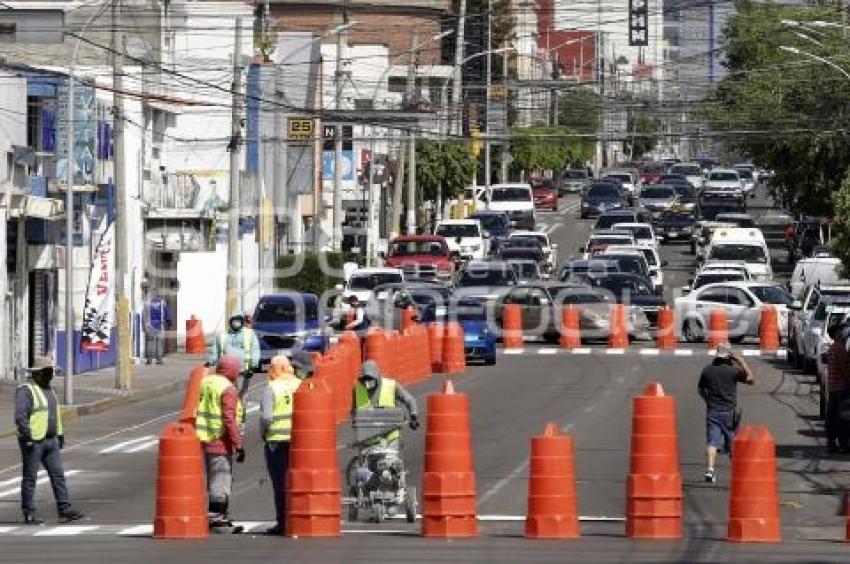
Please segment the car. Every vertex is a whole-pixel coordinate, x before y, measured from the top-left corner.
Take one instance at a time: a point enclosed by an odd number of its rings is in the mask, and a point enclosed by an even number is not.
[[[631,232],[637,245],[644,245],[657,248],[658,244],[658,240],[655,234],[653,227],[651,223],[619,223],[612,226],[612,230]]]
[[[558,196],[553,181],[549,179],[542,179],[544,180],[532,182],[532,189],[535,208],[542,209],[547,209],[551,211],[558,211]]]
[[[509,288],[518,284],[514,269],[504,261],[473,261],[464,265],[460,270],[457,276],[453,299],[473,298],[489,300],[496,300],[506,293]]]
[[[772,248],[787,248],[789,230],[793,231],[793,217],[788,213],[778,210],[771,210],[761,214],[756,225],[763,233],[768,246]]]
[[[642,256],[646,259],[649,269],[650,276],[655,292],[660,294],[663,290],[664,277],[662,268],[668,265],[668,261],[661,258],[656,248],[649,246],[637,244],[632,246],[624,245],[614,245],[607,247],[603,253],[598,257],[603,258],[607,255],[619,253],[637,254]]]
[[[731,270],[740,273],[743,280],[749,281],[752,280],[750,273],[745,263],[740,261],[709,260],[703,263],[701,267],[699,268],[698,273],[705,272],[705,273],[717,270]]]
[[[665,211],[672,210],[678,201],[676,193],[672,186],[660,185],[643,186],[638,197],[638,204],[642,207],[648,209],[655,218]]]
[[[488,242],[484,235],[484,231],[479,221],[475,219],[452,219],[439,221],[435,227],[434,234],[444,238],[451,252],[455,253],[463,260],[483,260],[488,254]]]
[[[826,334],[827,322],[830,312],[836,310],[845,311],[850,309],[850,295],[848,296],[836,296],[829,299],[822,299],[809,317],[802,332],[802,345],[800,352],[806,364],[805,371],[816,373],[818,345],[822,336]]]
[[[508,212],[513,227],[530,230],[534,230],[536,223],[536,214],[533,194],[531,186],[525,183],[518,183],[514,184],[496,184],[491,186],[489,191],[487,209]]]
[[[662,175],[666,173],[668,167],[666,164],[658,162],[646,162],[641,166],[640,173],[640,180],[643,185],[648,185],[657,184],[660,180]]]
[[[452,294],[452,289],[447,286],[438,284],[418,282],[407,282],[407,291],[414,306],[417,310],[420,323],[442,322],[446,320],[449,305]]]
[[[627,193],[627,195],[632,197],[640,190],[640,178],[637,171],[621,169],[611,170],[604,173],[602,180],[611,179],[618,181]]]
[[[650,269],[647,259],[641,254],[630,252],[613,252],[596,255],[603,257],[609,260],[616,260],[618,264],[621,273],[630,273],[639,276],[651,289],[654,285],[650,273]]]
[[[543,280],[544,276],[540,268],[540,264],[534,260],[518,259],[507,259],[506,261],[514,270],[519,283],[532,282]]]
[[[693,159],[695,162],[699,163],[704,175],[714,168],[717,162],[714,158],[708,157],[700,157]]]
[[[567,263],[563,266],[558,276],[558,280],[565,282],[576,282],[587,283],[588,278],[603,276],[612,272],[620,272],[619,262],[615,260],[607,259],[602,255],[598,255],[590,260],[574,260]]]
[[[696,208],[698,200],[697,190],[689,184],[668,181],[663,184],[672,186],[676,194],[677,202],[673,209],[676,211],[682,211],[691,212]]]
[[[736,201],[725,198],[719,198],[701,196],[696,209],[696,217],[698,222],[711,222],[716,221],[717,215],[725,213],[747,213],[739,201]]]
[[[581,219],[586,219],[592,217],[597,217],[608,211],[626,208],[626,196],[620,186],[614,182],[597,181],[589,184],[583,193],[580,206],[580,215]]]
[[[702,188],[704,180],[704,174],[701,164],[697,162],[685,162],[672,165],[669,170],[670,174],[679,175],[683,176],[692,186],[698,190]]]
[[[733,168],[738,172],[741,179],[743,192],[745,196],[755,197],[755,189],[757,182],[754,172],[756,168],[752,165],[734,165]]]
[[[674,300],[675,314],[683,338],[689,342],[698,342],[705,339],[709,325],[709,318],[711,310],[720,309],[726,313],[728,324],[728,333],[730,340],[737,343],[748,337],[758,337],[762,308],[766,305],[771,305],[777,308],[780,334],[787,335],[788,311],[793,301],[790,295],[778,285],[764,282],[742,282],[726,282],[707,285]]]
[[[796,299],[800,299],[805,288],[811,284],[835,284],[841,282],[841,263],[840,259],[833,257],[820,257],[800,260],[796,263],[789,282],[789,290],[792,296]],[[850,280],[845,282],[850,285]]]
[[[618,223],[649,223],[653,220],[650,212],[644,208],[636,207],[630,207],[630,208],[608,211],[598,217],[594,226],[594,230],[610,229],[614,225]]]
[[[558,189],[561,194],[566,193],[580,193],[591,178],[586,169],[566,169],[561,174],[559,179],[560,183]]]
[[[470,219],[478,220],[484,231],[484,237],[489,240],[488,250],[490,255],[496,254],[503,240],[508,237],[510,230],[510,218],[507,212],[483,209],[475,211],[470,217]]]
[[[721,169],[717,168],[710,171],[707,176],[702,192],[703,196],[718,198],[732,199],[740,202],[742,206],[746,207],[743,185],[739,172],[734,169]]]
[[[833,342],[826,330],[821,332],[816,349],[816,365],[819,384],[819,405],[820,403],[819,415],[823,420],[826,416],[829,394],[827,383],[828,379],[828,351]],[[850,305],[846,304],[833,304],[827,307],[827,318],[824,322],[824,327],[829,327],[836,323],[846,320],[850,314]]]
[[[715,221],[721,223],[732,224],[740,228],[755,228],[755,223],[751,215],[744,213],[733,213],[725,212],[723,213],[718,213],[715,217]]]
[[[608,292],[595,289],[585,284],[545,283],[516,286],[504,296],[496,309],[497,323],[503,326],[503,306],[509,304],[520,305],[521,311],[523,332],[525,336],[543,338],[546,342],[554,343],[559,342],[562,316],[561,310],[564,306],[573,305],[579,310],[579,329],[582,340],[604,339],[608,337],[611,307],[616,303],[612,295]],[[644,313],[636,306],[626,306],[627,314],[627,330],[630,336],[637,338],[646,338],[649,333],[649,323]]]
[[[509,235],[508,239],[524,238],[525,237],[533,238],[537,240],[544,254],[544,262],[547,269],[553,269],[557,258],[557,251],[558,247],[557,243],[552,243],[548,234],[541,231],[528,231],[518,230],[513,232]]]
[[[690,213],[685,213],[678,211],[670,210],[661,213],[654,221],[654,229],[657,236],[664,243],[675,241],[690,241],[693,232],[696,224],[695,216]]]
[[[500,250],[499,255],[499,259],[503,261],[516,260],[528,260],[533,261],[539,264],[543,264],[545,256],[542,249],[534,238],[513,238],[505,241]]]
[[[799,368],[805,371],[811,371],[814,365],[813,351],[805,349],[804,336],[818,306],[823,302],[850,301],[850,283],[838,283],[832,284],[810,283],[803,292],[801,299],[792,302],[788,331],[789,359]]]
[[[754,281],[770,281],[773,277],[769,250],[760,231],[753,228],[722,228],[714,230],[708,248],[704,256],[697,257],[700,262],[708,260],[739,261],[745,263],[751,277]]]
[[[693,279],[689,280],[689,284],[681,289],[683,295],[707,285],[724,282],[739,281],[747,281],[748,279],[746,272],[739,269],[721,269],[700,270]]]
[[[320,310],[318,296],[313,293],[291,293],[269,294],[260,297],[252,317],[252,327],[257,337],[260,347],[260,370],[264,371],[274,356],[288,353],[297,346],[309,351],[325,352],[328,342],[328,336],[323,329],[324,320]]]
[[[397,237],[390,241],[387,253],[379,253],[386,267],[402,269],[407,279],[449,280],[455,273],[457,254],[451,251],[444,237],[437,235],[411,235]]]
[[[467,360],[481,360],[486,365],[495,365],[497,360],[496,349],[497,337],[493,329],[489,312],[489,307],[486,301],[469,298],[456,301],[452,305],[452,321],[456,320],[461,325],[464,335],[464,352]]]
[[[360,302],[367,303],[373,296],[375,288],[389,284],[403,284],[405,280],[403,271],[398,268],[388,268],[371,267],[367,268],[359,268],[351,272],[345,283],[336,285],[335,289],[341,293],[335,309],[335,318],[341,318],[341,314],[346,312],[351,308],[347,302],[350,297],[356,296]]]
[[[627,231],[621,231],[603,230],[592,232],[586,245],[579,247],[579,251],[584,253],[583,257],[585,260],[595,256],[601,253],[610,245],[635,245],[634,235]]]
[[[592,278],[590,282],[593,287],[610,292],[617,303],[639,308],[645,316],[650,326],[657,326],[658,312],[665,304],[663,298],[657,294],[643,276],[627,272],[620,272]]]

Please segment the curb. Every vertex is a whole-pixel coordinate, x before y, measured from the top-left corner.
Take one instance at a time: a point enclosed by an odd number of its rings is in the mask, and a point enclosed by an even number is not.
[[[62,406],[62,416],[64,422],[71,421],[88,415],[92,415],[104,412],[116,407],[133,404],[184,389],[186,385],[185,379],[176,381],[139,391],[126,396],[107,397],[90,403],[70,406]],[[0,438],[7,438],[16,434],[17,430],[14,428],[0,431]]]

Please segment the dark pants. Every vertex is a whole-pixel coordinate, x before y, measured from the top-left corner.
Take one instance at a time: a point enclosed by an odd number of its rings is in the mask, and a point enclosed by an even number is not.
[[[56,503],[58,512],[62,514],[71,507],[61,457],[58,438],[47,438],[41,441],[35,442],[28,449],[24,442],[19,440],[19,446],[21,451],[22,461],[21,504],[24,514],[31,514],[36,512],[35,498],[37,474],[41,465],[43,465],[49,477]]]
[[[841,420],[839,413],[841,404],[849,394],[843,392],[831,392],[828,399],[826,419],[825,423],[827,442],[828,446],[839,446],[845,449],[848,445],[847,424]]]
[[[283,526],[285,519],[285,495],[284,488],[285,478],[289,465],[289,460],[290,442],[269,442],[265,444],[264,452],[268,471],[272,484],[275,504],[276,520],[279,525]]]
[[[145,357],[148,363],[153,360],[161,363],[164,355],[164,349],[165,331],[153,329],[145,334]]]

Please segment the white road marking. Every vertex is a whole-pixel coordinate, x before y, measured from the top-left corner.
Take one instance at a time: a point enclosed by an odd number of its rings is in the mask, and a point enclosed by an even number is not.
[[[589,404],[591,405],[586,406],[583,411],[586,413],[590,413],[594,411],[596,406],[593,404]]]
[[[0,487],[8,486],[14,484],[18,484],[22,481],[22,477],[17,477],[12,479],[11,479],[0,482]],[[37,475],[38,478],[42,477],[46,475],[46,471],[40,470]]]
[[[554,348],[540,348],[542,349],[538,349],[538,354],[543,355],[551,355],[556,354],[558,353],[558,349]]]
[[[690,349],[678,349],[674,350],[674,356],[692,356],[694,351]]]
[[[776,357],[782,359],[787,358],[788,353],[787,349],[781,349],[776,351]]]
[[[140,451],[145,450],[159,443],[159,439],[153,439],[149,441],[141,444],[130,449],[125,452],[129,453],[135,453]]]
[[[110,447],[103,449],[98,453],[102,454],[106,454],[121,450],[125,448],[125,447],[129,447],[137,443],[149,441],[155,438],[153,435],[149,435],[142,437],[133,439],[118,443]]]
[[[525,350],[524,348],[512,348],[508,349],[503,349],[503,353],[507,355],[519,355],[524,354]]]
[[[500,490],[511,481],[519,477],[529,466],[529,460],[526,459],[505,477],[497,482],[487,490],[479,497],[478,504],[479,507],[499,493]]]
[[[761,356],[761,351],[759,350],[742,350],[743,356],[752,357],[756,357]]]
[[[579,355],[586,355],[591,354],[591,349],[589,348],[575,348],[570,351],[574,354]]]
[[[607,355],[621,355],[625,354],[625,350],[621,348],[612,348],[610,349],[605,349]]]
[[[0,526],[0,534],[3,534],[11,532],[17,529],[18,529],[18,527],[10,526]]]
[[[4,491],[0,491],[0,498],[6,497],[10,495],[16,494],[20,494],[20,487],[14,487],[16,488],[11,488]],[[49,482],[49,476],[45,476],[36,480],[36,485],[40,485]],[[80,473],[80,470],[69,470],[65,472],[66,478]]]
[[[650,348],[648,349],[640,349],[639,352],[640,355],[653,356],[659,355],[660,354],[660,350],[656,348]]]
[[[96,530],[100,527],[96,525],[89,525],[87,526],[63,526],[55,527],[42,531],[37,532],[32,536],[73,536],[91,532]]]
[[[119,537],[120,536],[149,536],[153,534],[153,525],[146,524],[142,525],[131,526],[121,530],[117,533]]]

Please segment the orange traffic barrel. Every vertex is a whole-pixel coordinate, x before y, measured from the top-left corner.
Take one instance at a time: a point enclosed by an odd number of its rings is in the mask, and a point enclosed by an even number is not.
[[[562,316],[560,334],[560,347],[566,349],[573,349],[581,346],[580,329],[580,316],[578,308],[571,304],[562,309]]]
[[[761,308],[759,331],[760,345],[760,349],[764,351],[776,351],[780,345],[780,335],[778,315],[776,307],[772,305],[766,305]]]
[[[675,318],[673,310],[665,306],[658,311],[657,328],[657,348],[661,350],[675,350],[677,343],[677,339],[675,325]]]
[[[206,538],[209,534],[209,527],[206,509],[206,480],[202,449],[193,425],[184,422],[168,424],[160,437],[157,466],[156,501],[153,537],[164,539],[191,539]]]
[[[185,391],[183,405],[181,410],[180,421],[194,425],[195,420],[200,397],[200,389],[203,378],[208,375],[210,371],[204,364],[195,367],[190,374]]]
[[[193,315],[186,322],[186,354],[205,354],[206,352],[204,333],[201,321]]]
[[[442,370],[445,373],[461,373],[466,371],[465,347],[464,342],[464,332],[462,326],[456,322],[446,323],[443,341]]]
[[[428,325],[427,331],[429,340],[430,362],[432,373],[439,373],[444,371],[442,365],[442,360],[444,344],[443,344],[445,329],[445,325],[441,323],[432,323]]]
[[[518,349],[523,348],[522,317],[522,312],[521,307],[517,304],[507,304],[503,306],[503,317],[502,321],[503,337],[503,345],[505,349]]]
[[[727,534],[727,540],[734,542],[781,542],[781,535],[778,485],[776,467],[775,442],[768,429],[762,425],[746,425],[741,428],[733,442],[732,455],[731,484],[729,498],[729,518]]]
[[[720,308],[713,308],[709,315],[708,343],[709,349],[715,349],[721,344],[729,344],[728,325],[728,320],[725,309]]]
[[[622,349],[627,348],[629,344],[628,328],[627,324],[625,308],[623,304],[615,304],[610,308],[608,348]]]
[[[547,539],[555,539],[578,538],[579,532],[573,441],[571,436],[560,434],[557,425],[550,423],[546,427],[542,435],[531,439],[530,472],[528,486],[528,502],[525,532],[526,538]]]

